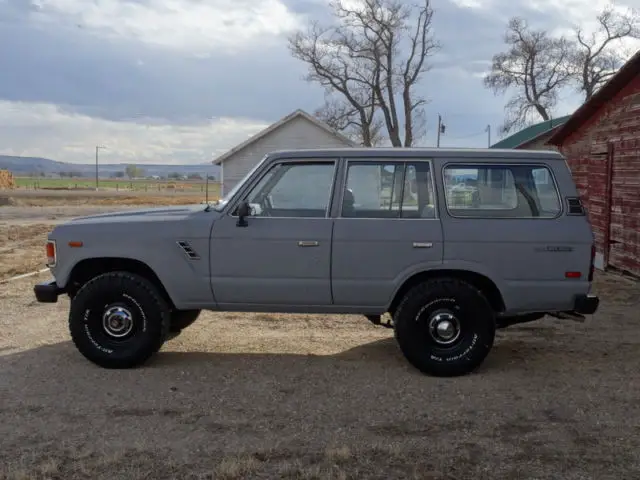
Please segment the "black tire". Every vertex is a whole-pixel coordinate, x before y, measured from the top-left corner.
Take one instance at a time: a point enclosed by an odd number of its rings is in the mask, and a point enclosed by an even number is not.
[[[89,360],[102,367],[113,369],[132,368],[143,364],[160,349],[167,337],[170,324],[170,309],[157,288],[148,280],[138,275],[126,272],[109,272],[98,276],[89,281],[80,288],[71,302],[69,317],[69,327],[72,339],[78,350]],[[109,309],[113,312],[110,323],[103,319]],[[117,308],[125,309],[117,312]]]
[[[394,319],[396,339],[403,354],[410,363],[423,373],[434,376],[458,376],[472,372],[483,362],[493,345],[495,337],[495,315],[490,304],[484,295],[475,287],[459,279],[440,278],[429,280],[412,288],[405,296],[398,307]],[[458,324],[459,328],[450,330],[459,332],[457,336],[447,339],[441,337],[437,340],[438,335],[430,333],[429,325],[432,320],[434,325],[438,320],[449,320],[452,325]],[[442,342],[446,341],[451,342],[445,346]],[[443,327],[448,325],[440,322]],[[434,316],[442,313],[440,317]]]
[[[190,326],[199,316],[202,310],[176,310],[171,312],[170,329],[170,333],[180,333],[184,329]]]

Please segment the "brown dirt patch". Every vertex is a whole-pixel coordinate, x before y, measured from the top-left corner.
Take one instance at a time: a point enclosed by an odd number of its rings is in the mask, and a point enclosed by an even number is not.
[[[390,330],[373,326],[360,316],[270,315],[208,312],[176,338],[168,342],[150,364],[138,369],[121,371],[102,370],[83,359],[70,342],[66,325],[68,300],[47,306],[33,302],[32,285],[46,276],[0,286],[0,478],[188,478],[296,478],[547,479],[608,479],[634,478],[640,468],[640,431],[634,419],[640,418],[640,372],[639,283],[598,272],[595,285],[603,300],[602,310],[582,324],[549,319],[500,331],[491,356],[477,373],[452,380],[423,376],[408,365],[397,348]]]
[[[44,246],[46,241],[47,236],[53,226],[46,224],[13,225],[4,224],[0,224],[0,280],[21,274],[45,268],[46,259]]]

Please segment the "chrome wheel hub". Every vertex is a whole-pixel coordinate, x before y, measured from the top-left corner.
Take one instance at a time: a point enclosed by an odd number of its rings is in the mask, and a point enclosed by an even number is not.
[[[429,321],[429,332],[432,338],[437,344],[444,345],[449,345],[455,342],[459,338],[461,333],[459,321],[456,316],[449,312],[439,312],[432,316]]]
[[[121,338],[127,336],[133,329],[133,318],[131,313],[126,308],[119,306],[113,306],[106,309],[103,315],[103,327],[105,332],[110,336],[114,338]]]

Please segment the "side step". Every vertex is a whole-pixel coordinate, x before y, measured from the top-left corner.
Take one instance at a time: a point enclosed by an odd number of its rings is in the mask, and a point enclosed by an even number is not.
[[[578,313],[572,312],[549,312],[548,315],[552,317],[564,320],[570,320],[581,323],[585,322],[586,317]]]

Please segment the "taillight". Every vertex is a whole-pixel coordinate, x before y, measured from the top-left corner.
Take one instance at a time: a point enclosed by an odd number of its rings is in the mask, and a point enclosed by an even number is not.
[[[47,266],[51,267],[56,265],[56,245],[55,241],[51,240],[49,240],[46,244]]]
[[[595,260],[596,248],[595,244],[592,244],[591,250],[590,269],[589,267],[588,281],[591,282],[593,281],[595,268]]]

